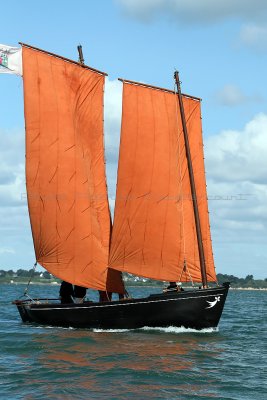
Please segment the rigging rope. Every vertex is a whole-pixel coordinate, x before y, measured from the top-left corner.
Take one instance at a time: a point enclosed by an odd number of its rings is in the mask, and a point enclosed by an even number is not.
[[[190,280],[193,288],[194,286],[194,282],[189,271],[187,267],[186,261],[184,258],[184,266],[181,272],[179,279],[180,282],[184,271],[187,275],[188,274]]]
[[[37,266],[37,261],[36,261],[32,270],[32,272],[29,279],[28,283],[24,291],[24,296],[28,296],[29,298],[28,293],[28,289],[31,281],[34,275],[35,270]]]

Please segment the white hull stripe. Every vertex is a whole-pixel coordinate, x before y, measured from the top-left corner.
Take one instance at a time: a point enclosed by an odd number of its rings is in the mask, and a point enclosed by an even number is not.
[[[137,305],[153,303],[159,303],[163,302],[176,301],[192,299],[206,298],[209,297],[214,296],[216,295],[214,294],[210,294],[210,295],[191,297],[177,298],[173,299],[155,300],[151,300],[143,302],[124,303],[112,304],[106,304],[87,307],[86,306],[76,307],[60,307],[34,308],[34,306],[28,306],[28,308],[31,308],[31,310],[45,311],[52,310],[60,310],[62,311],[70,309],[74,310],[81,309],[91,309],[107,307],[128,306],[133,305]],[[217,295],[224,296],[224,293],[218,293]],[[26,306],[25,304],[25,308],[27,308],[27,304]]]

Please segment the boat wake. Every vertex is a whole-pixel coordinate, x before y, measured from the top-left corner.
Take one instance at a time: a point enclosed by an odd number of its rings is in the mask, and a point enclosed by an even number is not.
[[[93,332],[98,333],[120,333],[132,331],[132,329],[106,329],[92,328]]]
[[[186,333],[195,333],[202,334],[218,332],[218,328],[204,328],[200,330],[190,328],[180,327],[171,326],[167,327],[146,327],[142,328],[142,330],[147,331],[157,331],[167,333],[173,333],[177,334]]]
[[[180,327],[168,326],[170,327],[152,327],[144,326],[146,327],[135,329],[93,329],[93,332],[100,333],[108,333],[106,332],[115,333],[120,333],[134,331],[156,332],[170,333],[179,334],[188,333],[207,334],[214,333],[219,331],[218,327],[216,328],[204,328],[200,330],[190,328]]]

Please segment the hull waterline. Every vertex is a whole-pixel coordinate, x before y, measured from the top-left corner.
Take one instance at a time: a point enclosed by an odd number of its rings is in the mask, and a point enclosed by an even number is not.
[[[228,291],[229,284],[223,286],[211,289],[192,290],[181,292],[174,292],[151,295],[146,298],[97,303],[89,302],[85,302],[81,304],[62,304],[47,300],[46,302],[34,300],[17,300],[13,302],[17,307],[23,322],[32,322],[44,325],[67,327],[82,328],[117,329],[137,329],[145,326],[152,327],[164,327],[171,326],[198,329],[217,327],[221,316]]]

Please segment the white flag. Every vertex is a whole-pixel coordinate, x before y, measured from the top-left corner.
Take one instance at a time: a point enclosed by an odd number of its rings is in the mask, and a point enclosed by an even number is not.
[[[0,44],[0,73],[5,73],[21,75],[22,77],[22,49]]]

